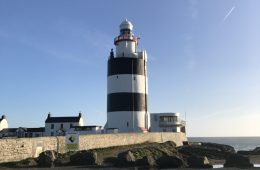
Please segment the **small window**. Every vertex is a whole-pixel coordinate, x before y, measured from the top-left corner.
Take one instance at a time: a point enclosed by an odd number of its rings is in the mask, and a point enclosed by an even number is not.
[[[60,128],[63,128],[63,124],[62,125],[61,123]]]
[[[115,77],[118,79],[118,76]]]
[[[135,80],[136,79],[134,75],[133,80]]]
[[[70,128],[74,127],[73,126],[72,122],[70,125]]]
[[[54,132],[51,132],[51,136],[54,136]]]
[[[54,129],[54,124],[51,124],[51,129]]]
[[[129,122],[127,122],[127,128],[129,126]]]

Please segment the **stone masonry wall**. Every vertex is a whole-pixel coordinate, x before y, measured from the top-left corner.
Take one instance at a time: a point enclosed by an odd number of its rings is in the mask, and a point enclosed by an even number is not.
[[[26,138],[4,139],[0,139],[0,163],[5,162],[18,161],[27,158],[32,157],[36,157],[42,152],[48,150],[55,150],[62,153],[66,152],[65,147],[65,137],[64,136],[60,137],[48,137]],[[79,142],[79,149],[82,150],[107,147],[124,145],[135,144],[146,142],[157,142],[174,141],[178,146],[182,145],[182,142],[187,140],[186,135],[182,133],[169,133],[165,132],[163,133],[140,133],[110,134],[88,135],[81,135]]]

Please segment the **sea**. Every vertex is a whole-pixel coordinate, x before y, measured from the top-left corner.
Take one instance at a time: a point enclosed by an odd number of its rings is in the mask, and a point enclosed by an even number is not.
[[[256,147],[260,147],[260,137],[188,137],[188,141],[191,142],[208,142],[213,143],[224,144],[228,145],[233,146],[236,151],[241,150],[252,150],[256,148]],[[212,168],[223,168],[223,165],[221,164],[217,164],[212,166],[214,167]],[[254,164],[254,167],[260,168],[260,164]]]
[[[209,142],[213,143],[224,144],[228,145],[233,146],[236,151],[241,150],[252,150],[256,148],[256,147],[260,147],[260,136],[258,137],[188,137],[188,141],[191,142]]]

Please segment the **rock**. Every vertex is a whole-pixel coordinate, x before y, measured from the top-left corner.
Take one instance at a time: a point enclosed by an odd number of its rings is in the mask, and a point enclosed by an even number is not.
[[[155,159],[150,155],[146,156],[145,156],[141,159],[137,161],[137,165],[141,166],[145,166],[148,167],[146,166],[152,167],[157,165]]]
[[[80,151],[76,152],[77,153],[71,155],[70,158],[70,163],[73,165],[100,165],[101,163],[102,162],[98,160],[98,157],[97,152],[93,151]]]
[[[57,153],[55,151],[51,150],[47,150],[47,151],[42,152],[37,159],[37,162],[40,167],[54,167],[54,162],[56,158]]]
[[[29,158],[22,160],[16,163],[16,166],[19,167],[37,167],[38,164],[35,158]]]
[[[248,156],[246,156],[238,154],[233,154],[231,155],[227,158],[225,162],[224,167],[231,167],[244,168],[248,168],[253,167],[253,164],[250,163],[250,160]]]
[[[225,159],[230,155],[234,153],[235,153],[235,151],[233,147],[226,145],[217,144],[211,143],[203,143],[200,145],[195,145],[183,146],[178,148],[178,152],[182,154],[187,157],[192,155],[205,156],[212,159]]]
[[[63,166],[71,164],[70,163],[70,157],[72,153],[70,152],[66,152],[68,153],[60,154],[61,153],[58,154],[56,159],[54,163],[55,165],[56,166]]]
[[[210,164],[207,158],[208,157],[202,156],[193,155],[189,157],[188,156],[187,160],[189,167],[194,168],[213,168],[212,164],[211,166]]]
[[[237,151],[238,154],[245,155],[260,155],[260,147],[257,147],[253,150],[248,150],[250,151],[242,150]]]
[[[252,155],[253,153],[253,151],[239,150],[238,149],[237,154],[244,155]]]
[[[163,156],[159,158],[156,161],[157,165],[161,168],[180,168],[185,167],[185,164],[183,160],[177,156]]]
[[[211,143],[202,143],[201,145],[204,147],[219,149],[220,151],[228,153],[235,153],[235,151],[234,147],[227,145],[223,144]]]
[[[260,155],[260,147],[256,147],[253,151],[253,154],[256,155]]]
[[[118,154],[116,164],[118,166],[150,166],[148,167],[156,166],[157,161],[160,157],[165,156],[173,156],[178,154],[176,149],[176,145],[175,143],[171,141],[168,141],[164,143],[154,143],[150,145],[144,147],[138,148],[134,148],[125,152]]]
[[[118,154],[118,158],[117,156],[118,160],[117,165],[120,166],[131,166],[136,164],[136,159],[133,153],[129,150],[130,151],[128,151]]]

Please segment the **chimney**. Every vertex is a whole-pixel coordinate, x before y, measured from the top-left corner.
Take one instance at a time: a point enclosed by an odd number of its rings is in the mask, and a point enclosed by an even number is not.
[[[48,113],[48,118],[52,117],[51,116],[51,112]]]
[[[82,117],[82,112],[79,112],[79,117]]]

